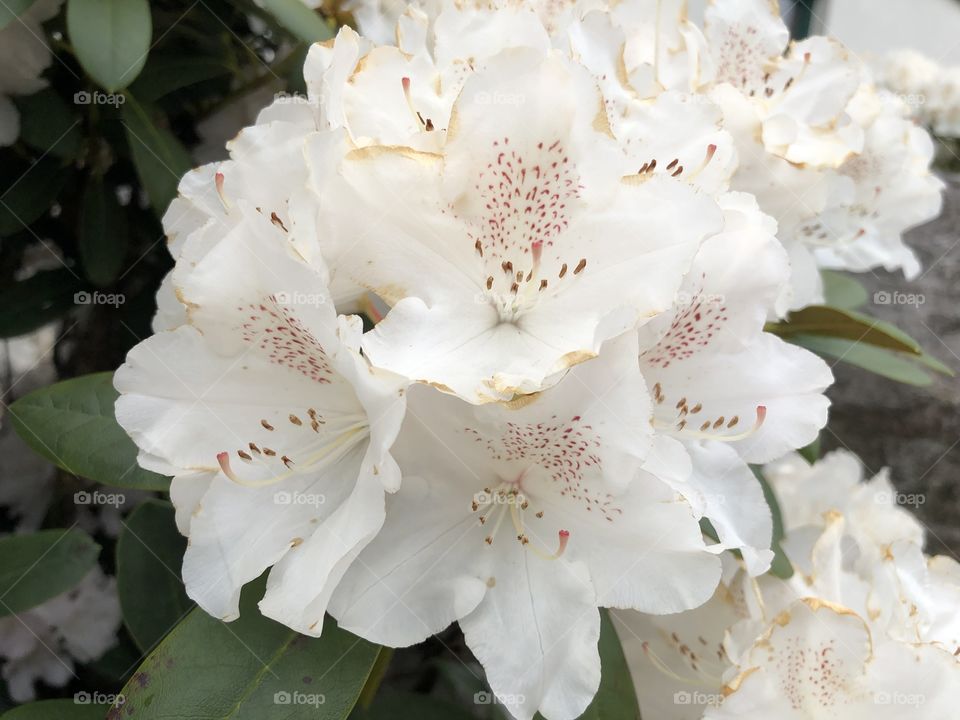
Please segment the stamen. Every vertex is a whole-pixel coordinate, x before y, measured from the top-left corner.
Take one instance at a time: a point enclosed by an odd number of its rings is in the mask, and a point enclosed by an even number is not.
[[[428,121],[424,121],[420,113],[415,109],[410,92],[411,81],[410,78],[405,76],[401,78],[402,86],[404,95],[409,109],[419,125],[425,129],[430,130],[434,129],[431,122],[428,128]]]
[[[221,202],[226,210],[230,210],[232,206],[225,194],[224,189],[224,174],[218,171],[215,175],[215,183],[218,195],[219,195]]]
[[[699,431],[686,430],[687,422],[683,417],[687,414],[683,412],[679,413],[680,420],[674,425],[670,425],[660,420],[655,421],[655,424],[664,429],[684,433],[685,437],[719,441],[724,442],[735,442],[748,438],[759,430],[765,421],[767,410],[766,406],[761,405],[756,408],[756,421],[751,428],[738,434],[726,435],[714,432],[714,430],[720,430],[726,422],[726,429],[734,428],[739,422],[739,416],[734,416],[728,423],[723,415],[713,421],[707,420],[701,424]],[[695,413],[700,411],[702,405],[698,404],[690,413]]]

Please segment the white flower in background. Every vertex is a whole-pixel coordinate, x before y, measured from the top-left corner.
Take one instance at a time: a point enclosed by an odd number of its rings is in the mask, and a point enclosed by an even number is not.
[[[671,613],[699,605],[712,594],[719,578],[720,560],[707,550],[691,508],[643,465],[651,444],[650,408],[638,366],[636,338],[628,334],[605,346],[599,359],[577,366],[554,388],[511,404],[474,406],[428,387],[411,389],[409,411],[394,452],[405,474],[403,489],[391,498],[383,531],[357,558],[335,593],[330,610],[341,626],[370,640],[392,646],[414,645],[458,620],[470,648],[483,664],[495,695],[516,718],[529,720],[538,709],[549,720],[578,718],[596,693],[601,671],[597,647],[600,622],[597,607],[637,608],[653,613]]]
[[[392,147],[366,147],[349,155],[341,172],[350,192],[341,204],[343,226],[355,225],[357,216],[369,217],[369,224],[341,264],[352,268],[351,278],[393,305],[390,312],[362,343],[373,364],[440,387],[474,403],[509,400],[515,395],[536,392],[556,382],[568,368],[595,356],[603,342],[668,309],[700,241],[721,229],[722,216],[716,202],[673,177],[630,173],[623,153],[608,133],[600,98],[588,72],[553,53],[545,58],[534,49],[505,52],[468,79],[454,108],[455,123],[439,155]]]
[[[360,318],[337,317],[323,272],[296,255],[282,226],[266,210],[236,200],[241,219],[201,256],[190,254],[190,239],[184,252],[195,261],[179,263],[175,275],[191,323],[153,336],[136,347],[115,376],[118,420],[139,446],[141,466],[175,477],[171,488],[179,529],[190,538],[182,570],[187,593],[212,615],[227,620],[237,617],[240,588],[272,565],[262,612],[302,632],[318,635],[329,594],[354,554],[378,531],[384,515],[383,491],[396,491],[401,476],[388,451],[403,419],[405,384],[400,378],[370,369],[359,352]]]
[[[2,674],[13,700],[21,704],[35,699],[34,685],[38,680],[54,687],[64,687],[74,676],[75,662],[88,663],[99,659],[114,643],[122,620],[115,579],[104,575],[97,566],[73,589],[29,610],[0,619],[0,657],[2,661]]]
[[[770,563],[771,519],[762,491],[747,463],[762,463],[813,441],[826,422],[829,402],[823,394],[834,378],[826,364],[815,356],[763,331],[764,323],[789,275],[787,257],[775,239],[773,221],[759,212],[752,196],[731,193],[720,200],[726,214],[726,229],[703,243],[672,310],[649,322],[640,332],[640,368],[653,393],[655,425],[663,448],[679,440],[691,457],[694,471],[690,478],[675,485],[700,513],[710,518],[721,540],[716,549],[739,548],[752,575],[764,572]]]
[[[900,718],[909,715],[936,720],[950,715],[943,703],[953,702],[960,687],[960,664],[954,655],[960,647],[960,626],[954,609],[960,596],[960,564],[946,557],[925,557],[923,528],[901,504],[910,497],[896,492],[884,472],[865,483],[859,460],[838,450],[812,466],[793,454],[763,468],[780,501],[785,533],[782,545],[796,571],[788,581],[769,576],[751,579],[732,555],[724,559],[724,581],[712,601],[693,611],[665,618],[618,612],[618,629],[633,671],[643,712],[666,718],[798,718],[816,720],[839,717]]]
[[[911,109],[915,118],[930,129],[935,135],[946,138],[960,138],[960,67],[944,67],[918,51],[904,49],[891,52],[875,64],[878,81],[886,88],[900,97]]]
[[[11,98],[15,96],[33,94],[48,84],[40,76],[52,61],[52,53],[46,41],[42,23],[58,14],[63,0],[37,0],[0,31],[0,146],[10,145],[16,141],[20,130],[19,114]]]

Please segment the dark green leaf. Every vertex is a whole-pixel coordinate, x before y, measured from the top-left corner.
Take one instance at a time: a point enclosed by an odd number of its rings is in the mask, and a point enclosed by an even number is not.
[[[0,292],[0,338],[13,337],[31,332],[61,317],[76,306],[75,294],[82,289],[81,281],[67,268],[60,269],[40,271],[26,279],[12,283]]]
[[[0,168],[6,189],[0,196],[0,236],[10,235],[21,231],[28,227],[51,208],[66,180],[67,175],[56,158],[47,157],[22,170],[17,167],[12,177],[7,177],[11,171],[7,168]]]
[[[823,357],[836,359],[872,372],[879,375],[898,382],[922,387],[931,385],[933,381],[932,377],[918,366],[922,359],[913,354],[897,353],[867,344],[853,342],[840,338],[799,335],[789,338],[790,341]]]
[[[91,177],[84,192],[79,230],[79,250],[86,276],[93,284],[102,287],[109,286],[117,277],[123,265],[127,246],[127,228],[126,217],[113,189],[103,183],[101,178]]]
[[[24,535],[14,535],[0,538],[0,616],[23,612],[65,592],[77,585],[96,563],[100,548],[87,534],[78,529],[52,529]]]
[[[813,464],[817,462],[820,458],[822,453],[821,442],[821,436],[818,435],[817,439],[807,446],[799,450],[799,453],[808,463]]]
[[[192,604],[186,594],[180,578],[180,570],[187,540],[178,533],[175,523],[173,507],[168,503],[157,500],[147,500],[136,508],[126,520],[117,542],[117,585],[124,623],[139,648],[145,652],[151,649],[181,620]]]
[[[891,350],[919,355],[923,353],[918,343],[901,330],[887,323],[856,312],[823,306],[811,306],[791,313],[786,322],[770,324],[767,329],[771,332],[787,338],[797,335],[808,335],[833,337],[885,348]]]
[[[379,648],[338,628],[331,618],[326,618],[321,638],[308,638],[261,616],[256,605],[266,584],[261,581],[250,584],[242,594],[240,619],[227,625],[195,608],[153,651],[122,690],[126,703],[110,712],[109,718],[135,717],[139,720],[154,720],[182,717],[240,720],[263,720],[270,718],[289,720],[340,720],[350,713],[377,657]]]
[[[137,448],[116,421],[114,414],[114,404],[118,395],[112,384],[112,373],[99,373],[65,381],[38,390],[19,399],[9,407],[14,428],[20,437],[37,452],[68,472],[108,485],[149,490],[166,490],[169,486],[169,479],[140,468],[136,460]]]
[[[602,674],[599,690],[593,701],[582,716],[580,720],[636,720],[641,716],[636,694],[631,675],[618,637],[608,611],[601,609],[601,630],[599,644]]]
[[[826,305],[846,310],[855,310],[863,306],[869,299],[868,291],[861,283],[849,274],[825,270],[821,272],[823,280]]]
[[[767,481],[758,467],[752,465],[752,470],[760,483],[767,503],[771,511],[773,526],[773,535],[771,547],[774,553],[774,559],[771,566],[770,573],[782,579],[791,578],[794,572],[792,565],[781,547],[781,543],[784,537],[784,529],[780,506],[773,489]]]
[[[115,92],[125,87],[135,80],[144,66],[149,52],[152,33],[152,22],[148,0],[67,0],[67,29],[76,57],[87,73],[102,87],[109,92]]]
[[[446,701],[434,697],[391,689],[382,691],[367,710],[358,709],[350,716],[351,720],[397,720],[401,717],[409,717],[418,720],[474,720],[475,716],[465,709]],[[402,716],[397,713],[401,707],[406,714]]]
[[[201,56],[184,57],[180,56],[153,56],[142,74],[130,89],[140,102],[153,102],[179,89],[201,82],[226,75],[233,71],[222,61]]]
[[[4,0],[0,5],[0,30],[6,27],[12,21],[23,14],[37,0]]]
[[[190,155],[168,129],[158,127],[153,121],[147,109],[128,93],[126,102],[123,107],[123,121],[138,175],[149,196],[156,214],[161,217],[176,194],[180,179],[193,165]]]
[[[15,100],[21,115],[20,139],[37,150],[64,159],[73,159],[79,150],[82,137],[80,122],[74,111],[53,89],[47,88],[31,95],[19,97]]]
[[[296,37],[309,43],[319,42],[330,39],[333,35],[333,29],[323,21],[320,15],[306,6],[302,0],[262,0],[260,4],[275,18],[280,25]]]
[[[80,701],[69,699],[45,700],[20,706],[11,710],[2,716],[2,720],[103,720],[105,711],[103,706],[94,704],[85,704],[81,702],[85,696],[79,693]]]

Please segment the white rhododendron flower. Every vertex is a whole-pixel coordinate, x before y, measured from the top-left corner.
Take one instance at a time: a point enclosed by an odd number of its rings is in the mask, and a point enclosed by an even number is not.
[[[211,614],[228,620],[236,617],[241,586],[273,566],[262,608],[266,614],[306,633],[318,634],[329,594],[354,553],[376,533],[383,520],[383,493],[398,488],[401,474],[388,452],[404,415],[404,380],[371,369],[359,354],[360,318],[337,317],[322,272],[296,255],[282,226],[246,203],[240,209],[244,217],[201,258],[178,265],[175,276],[183,270],[179,292],[189,311],[190,324],[155,335],[135,348],[116,375],[118,419],[140,448],[140,465],[175,477],[171,491],[181,531],[191,539],[182,568],[188,594]]]
[[[494,692],[516,718],[530,719],[538,709],[548,718],[577,718],[591,701],[600,679],[598,606],[644,609],[654,613],[676,612],[699,605],[712,594],[721,573],[719,559],[707,551],[692,509],[644,466],[652,438],[644,385],[638,368],[636,339],[628,334],[604,348],[599,359],[579,366],[554,388],[506,407],[498,405],[473,406],[429,388],[412,389],[408,416],[394,451],[405,474],[403,489],[390,499],[385,527],[349,570],[331,603],[331,612],[345,628],[374,641],[393,646],[413,645],[458,620],[470,648],[483,664]]]
[[[771,520],[762,491],[747,463],[765,462],[813,441],[826,421],[829,402],[823,394],[833,377],[824,361],[763,331],[764,324],[789,274],[787,258],[774,236],[773,221],[759,213],[752,196],[731,194],[720,199],[726,215],[726,230],[704,242],[684,283],[675,308],[641,328],[641,369],[653,393],[655,423],[662,447],[680,440],[693,461],[694,473],[677,487],[713,524],[721,539],[718,548],[740,548],[752,574],[764,573],[770,563]]]
[[[838,450],[812,466],[797,455],[789,455],[763,469],[779,499],[785,533],[783,547],[795,570],[787,581],[771,576],[751,579],[733,557],[724,558],[724,581],[710,602],[693,611],[666,618],[620,612],[618,628],[632,666],[643,710],[656,716],[686,718],[780,717],[816,720],[841,717],[900,718],[907,713],[932,720],[950,715],[946,708],[960,690],[960,664],[954,655],[960,647],[960,626],[953,608],[960,594],[960,564],[948,558],[923,555],[924,530],[903,506],[885,472],[866,482],[858,459]]]
[[[506,52],[467,81],[454,108],[455,130],[449,132],[441,154],[425,154],[409,149],[367,147],[347,157],[342,173],[355,201],[340,204],[348,211],[375,215],[374,225],[349,254],[353,277],[393,305],[387,317],[364,339],[364,349],[374,363],[422,382],[432,383],[475,404],[507,399],[551,386],[569,367],[595,356],[602,342],[668,309],[700,241],[721,229],[721,213],[714,200],[667,176],[630,175],[622,152],[607,132],[600,96],[586,71],[554,54],[542,59],[534,50]],[[488,103],[498,93],[517,102]]]
[[[917,51],[904,49],[892,52],[875,64],[876,73],[881,84],[895,94],[910,107],[915,118],[930,129],[938,136],[946,138],[960,138],[960,66],[944,67],[932,59]]]
[[[57,15],[63,0],[37,0],[0,30],[0,103],[0,147],[13,144],[20,134],[20,115],[11,97],[32,94],[46,87],[48,83],[40,76],[51,63],[53,58],[51,50],[45,39],[42,23]],[[6,14],[15,12],[7,9]]]
[[[105,576],[99,567],[95,567],[74,588],[31,609],[0,619],[0,670],[14,702],[26,702],[35,699],[35,682],[40,681],[54,687],[64,687],[75,677],[75,663],[85,664],[97,660],[116,643],[121,621],[121,611],[114,578]]]

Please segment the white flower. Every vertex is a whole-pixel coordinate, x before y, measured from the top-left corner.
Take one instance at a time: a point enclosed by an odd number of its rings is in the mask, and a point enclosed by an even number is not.
[[[953,714],[960,685],[960,666],[949,653],[930,645],[913,646],[876,637],[862,618],[843,607],[812,599],[799,600],[777,617],[768,630],[748,651],[740,664],[741,672],[727,687],[722,705],[706,709],[703,720],[758,720],[772,718],[787,720],[829,720],[840,717],[852,720],[899,720],[905,717],[939,720]]]
[[[902,269],[907,279],[915,279],[920,269],[919,262],[911,249],[904,244],[902,237],[906,231],[938,216],[941,210],[943,183],[929,169],[935,152],[929,134],[908,119],[905,106],[895,98],[877,95],[871,87],[864,87],[849,110],[866,130],[866,142],[862,152],[846,161],[838,170],[839,178],[849,181],[854,196],[845,202],[842,194],[837,196],[819,219],[807,221],[801,230],[808,245],[813,248],[819,266],[860,272],[883,266],[888,271]]]
[[[676,718],[703,718],[765,718],[904,717],[908,711],[932,719],[949,716],[942,705],[960,689],[960,665],[954,655],[960,647],[960,627],[953,609],[960,595],[960,564],[948,558],[924,556],[921,549],[924,539],[921,527],[898,503],[899,497],[884,473],[865,483],[859,461],[847,452],[835,452],[812,466],[793,454],[763,468],[780,501],[786,535],[782,544],[796,572],[786,581],[770,576],[750,579],[741,562],[726,556],[723,585],[705,606],[670,618],[618,612],[618,628],[635,677],[643,711],[674,717],[664,709],[679,698],[687,705]]]
[[[97,566],[74,588],[29,610],[0,619],[0,655],[3,659],[2,674],[13,700],[19,703],[35,700],[34,683],[39,680],[53,687],[64,687],[74,676],[74,662],[88,663],[98,659],[114,644],[121,621],[121,612],[114,578],[105,576]]]
[[[236,200],[241,219],[202,256],[178,265],[181,299],[187,305],[190,323],[154,336],[137,346],[115,376],[118,420],[139,446],[141,466],[174,476],[171,494],[181,531],[190,538],[182,572],[188,594],[215,617],[235,619],[241,587],[273,565],[262,607],[263,613],[305,633],[318,635],[328,596],[353,555],[376,533],[383,519],[383,493],[398,488],[401,474],[388,453],[404,412],[404,381],[370,369],[359,353],[360,319],[337,317],[321,271],[297,256],[281,226],[263,209]]]
[[[42,23],[53,17],[58,13],[63,0],[37,0],[0,31],[0,120],[0,146],[13,144],[19,135],[20,123],[19,113],[11,100],[12,96],[33,94],[48,84],[40,76],[52,61],[52,53],[46,41]]]
[[[578,366],[554,388],[511,404],[474,406],[429,388],[412,388],[409,412],[395,450],[405,474],[404,488],[390,499],[385,527],[351,567],[334,596],[330,611],[343,627],[373,641],[393,646],[415,644],[458,620],[471,649],[484,666],[493,690],[515,717],[527,720],[538,710],[549,720],[578,718],[593,697],[600,679],[598,606],[644,609],[653,613],[675,612],[701,604],[712,594],[719,577],[719,560],[707,551],[691,508],[642,465],[651,441],[650,410],[637,363],[637,341],[628,334],[606,346],[598,359]]]
[[[892,52],[876,64],[878,81],[908,104],[916,118],[940,137],[951,138],[960,137],[960,67],[943,67],[932,59],[917,51],[904,49]]]
[[[386,317],[362,343],[373,364],[443,388],[475,403],[503,400],[549,387],[571,366],[595,356],[602,342],[667,309],[700,242],[720,229],[720,213],[714,200],[665,175],[629,175],[624,154],[606,132],[601,100],[587,72],[553,54],[544,59],[535,51],[505,51],[467,81],[454,108],[455,122],[440,155],[395,148],[366,147],[349,155],[341,171],[353,197],[339,204],[349,215],[343,222],[351,223],[358,214],[371,217],[371,224],[349,256],[354,279],[394,306]]]
[[[747,463],[765,462],[813,441],[827,419],[828,399],[822,394],[833,381],[828,365],[815,356],[762,331],[764,323],[788,276],[787,258],[773,235],[772,221],[760,213],[752,196],[731,194],[719,199],[726,216],[726,230],[704,242],[682,287],[676,307],[642,327],[640,365],[647,383],[652,388],[656,423],[661,446],[680,440],[693,461],[694,475],[674,486],[686,495],[697,510],[711,519],[722,543],[717,548],[740,548],[751,574],[760,574],[770,563],[771,519],[762,492]]]

